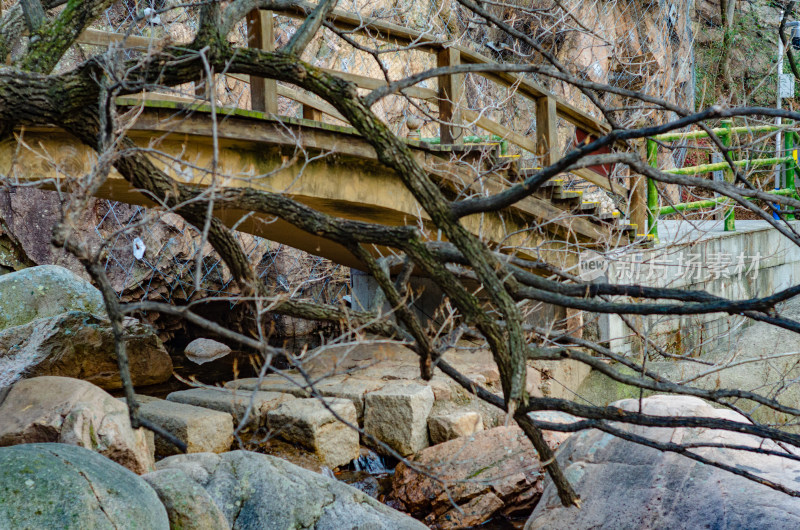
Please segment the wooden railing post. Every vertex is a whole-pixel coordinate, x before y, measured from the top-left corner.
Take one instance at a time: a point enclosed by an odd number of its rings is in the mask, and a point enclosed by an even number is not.
[[[448,144],[461,143],[463,136],[463,129],[449,124],[460,122],[460,113],[457,108],[463,94],[464,74],[438,76],[439,119],[443,122],[440,126],[440,144]],[[437,67],[455,66],[461,64],[460,51],[453,47],[442,49],[437,55]]]
[[[537,142],[537,154],[540,158],[540,164],[544,167],[548,166],[556,162],[560,157],[557,124],[557,109],[556,100],[548,96],[536,99],[536,120]]]
[[[273,27],[273,12],[255,9],[248,13],[247,18],[248,47],[268,51],[273,51],[275,46]],[[251,106],[253,110],[270,113],[277,114],[277,80],[250,76]]]

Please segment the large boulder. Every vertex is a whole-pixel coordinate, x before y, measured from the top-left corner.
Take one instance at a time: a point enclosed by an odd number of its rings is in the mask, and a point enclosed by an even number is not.
[[[0,528],[71,529],[117,529],[167,530],[169,526],[167,512],[154,491],[141,477],[95,452],[80,447],[64,444],[37,443],[0,448]]]
[[[542,472],[538,454],[521,429],[514,425],[486,430],[424,449],[412,458],[414,466],[427,472],[421,474],[402,462],[397,466],[392,482],[392,500],[400,503],[405,510],[434,528],[459,528],[478,525],[499,514],[508,515],[532,507],[542,492]]]
[[[573,435],[557,451],[557,459],[581,499],[581,509],[561,506],[555,486],[548,478],[542,498],[525,526],[527,530],[557,528],[680,528],[751,529],[800,528],[800,500],[742,477],[672,452],[666,452],[623,440],[593,428]],[[750,472],[796,491],[800,477],[800,462],[752,452],[715,447],[692,449],[703,457]],[[616,427],[659,442],[735,445],[782,451],[776,444],[745,434],[698,428],[661,428],[625,426],[617,423]],[[642,400],[642,413],[659,416],[700,416],[748,422],[743,416],[726,409],[716,409],[698,398],[681,396],[654,396]],[[628,411],[639,411],[639,400],[629,399],[612,404]]]
[[[338,481],[304,469],[272,456],[243,451],[234,451],[218,455],[209,453],[171,456],[157,463],[158,470],[179,469],[205,489],[224,514],[230,526],[237,529],[288,528],[313,528],[317,530],[331,530],[363,528],[400,530],[405,529],[425,529],[423,525],[411,518],[384,505],[358,490]]]
[[[179,469],[163,469],[141,476],[145,481],[153,488],[166,508],[170,524],[170,528],[184,530],[229,530],[230,526],[221,510],[206,491],[200,485]]]
[[[51,317],[70,311],[80,311],[105,316],[106,312],[102,296],[98,289],[66,268],[54,265],[44,265],[28,268],[12,273],[0,276],[0,331],[10,327],[19,326],[43,317]]]
[[[109,321],[87,312],[69,312],[39,319],[0,331],[0,389],[23,377],[50,375],[84,379],[105,389],[117,389],[123,387],[118,369],[112,329]],[[126,337],[126,351],[129,358],[132,381],[136,386],[162,383],[172,376],[172,362],[162,343],[151,327],[140,323],[134,319],[126,318],[124,322]],[[4,299],[0,311],[8,305]]]
[[[206,408],[228,413],[233,417],[237,425],[246,420],[247,425],[261,426],[267,423],[267,413],[274,409],[284,402],[296,399],[293,395],[274,392],[253,391],[241,390],[237,391],[221,388],[193,388],[187,390],[177,391],[169,394],[166,399],[170,401]]]
[[[18,381],[0,397],[0,446],[7,446],[40,442],[56,442],[81,446],[95,451],[138,473],[146,473],[152,470],[154,462],[152,453],[148,446],[144,429],[133,430],[130,424],[127,406],[101,389],[87,382],[75,379],[47,376]]]

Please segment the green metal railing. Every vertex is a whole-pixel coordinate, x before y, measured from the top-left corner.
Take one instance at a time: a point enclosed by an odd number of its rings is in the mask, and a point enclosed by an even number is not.
[[[658,218],[680,212],[725,205],[724,216],[724,231],[735,231],[735,213],[732,199],[724,197],[675,204],[668,206],[660,206],[656,181],[647,177],[647,217],[648,227],[647,234],[658,239]],[[796,143],[800,138],[796,132],[786,130],[784,137],[784,152],[791,154],[783,157],[741,160],[733,159],[733,166],[748,168],[784,164],[786,187],[767,192],[774,195],[798,197],[794,179],[797,168],[796,153]],[[658,142],[706,138],[710,135],[704,131],[692,131],[681,133],[667,133],[647,139],[646,146],[647,163],[653,168],[657,168]],[[731,122],[725,121],[720,128],[711,129],[725,147],[731,147],[734,136],[741,134],[752,134],[773,132],[787,128],[776,125],[769,125],[753,127],[733,127]],[[728,162],[721,162],[667,170],[666,173],[681,175],[693,175],[715,171],[723,171],[723,178],[725,182],[733,183],[734,175]],[[743,197],[752,198],[748,190],[743,189],[739,191]],[[787,212],[787,219],[794,220],[794,214]]]

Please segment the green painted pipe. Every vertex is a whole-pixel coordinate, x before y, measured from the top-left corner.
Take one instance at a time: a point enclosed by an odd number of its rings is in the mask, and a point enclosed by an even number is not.
[[[728,128],[724,127],[712,129],[715,135],[725,134],[729,132],[735,134],[742,134],[766,132],[772,132],[784,128],[776,125],[765,125],[753,127],[744,127]],[[674,141],[682,139],[692,139],[705,138],[709,136],[704,130],[696,131],[669,133],[654,136],[653,139],[661,141]]]
[[[795,189],[795,172],[796,164],[793,156],[793,152],[795,148],[793,133],[788,133],[784,135],[784,153],[787,154],[787,160],[785,164],[786,188],[791,189]],[[794,208],[790,207],[786,207],[787,212],[786,216],[787,220],[795,220]],[[793,125],[792,121],[787,120],[786,124],[790,126]]]
[[[663,171],[666,173],[681,175],[690,175],[710,172],[713,171],[730,169],[727,162],[720,162],[718,163],[706,164],[683,168],[677,168]],[[733,165],[739,167],[755,167],[783,163],[788,161],[793,158],[791,156],[787,157],[770,158],[747,160],[734,160]]]
[[[658,241],[658,232],[656,212],[658,208],[658,192],[656,183],[652,178],[647,178],[647,208],[648,222],[647,233],[652,235]],[[646,144],[647,154],[647,162],[652,168],[657,168],[657,161],[658,145],[654,140],[648,139]]]
[[[711,207],[730,201],[731,199],[727,197],[721,197],[713,199],[701,200],[692,202],[675,204],[676,205],[662,207],[657,210],[659,215],[669,215],[674,214],[680,211],[692,210]],[[773,190],[766,192],[773,195],[788,196],[794,195],[795,190],[787,188],[779,190]],[[744,190],[741,194],[745,197],[753,197]]]

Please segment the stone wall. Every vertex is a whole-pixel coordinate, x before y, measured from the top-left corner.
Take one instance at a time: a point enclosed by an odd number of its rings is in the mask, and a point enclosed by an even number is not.
[[[736,232],[723,232],[720,221],[700,221],[686,222],[661,220],[658,225],[662,243],[652,249],[636,251],[632,253],[595,259],[593,263],[601,265],[600,270],[588,259],[582,264],[586,278],[605,278],[613,284],[636,283],[656,287],[667,287],[706,291],[712,294],[734,299],[768,296],[800,282],[800,248],[762,221],[736,221]],[[698,355],[732,340],[731,333],[746,325],[745,317],[712,312],[706,315],[672,316],[629,316],[636,326],[662,347],[674,353]],[[608,341],[613,351],[640,354],[643,342],[626,325],[618,315],[599,316],[601,340]],[[800,223],[793,222],[796,230]],[[692,225],[700,227],[692,231]]]

